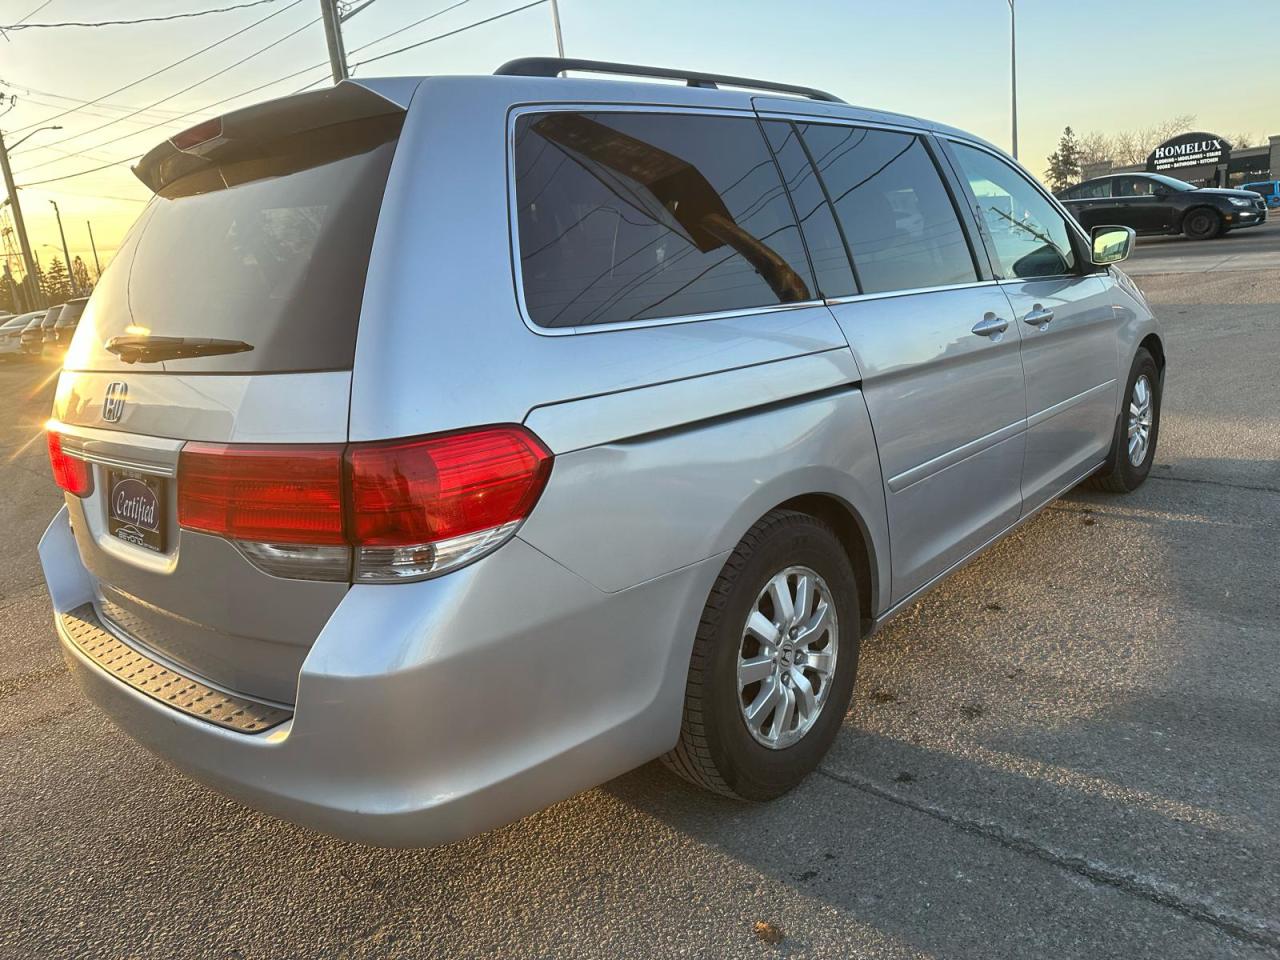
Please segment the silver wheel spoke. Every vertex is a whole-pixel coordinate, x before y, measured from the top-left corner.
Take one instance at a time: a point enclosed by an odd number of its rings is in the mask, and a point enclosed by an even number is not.
[[[795,713],[796,702],[794,692],[790,687],[782,686],[780,690],[780,701],[774,714],[774,718],[771,729],[771,739],[778,740],[790,730]]]
[[[829,650],[825,649],[817,652],[809,652],[804,663],[805,667],[812,670],[821,677],[825,678],[830,676],[834,663],[834,654]]]
[[[796,638],[797,645],[804,647],[816,642],[826,630],[830,623],[831,617],[831,609],[826,599],[822,598],[813,614],[801,627]]]
[[[746,627],[746,633],[762,644],[770,648],[776,646],[779,640],[780,631],[777,626],[758,610],[755,610],[749,618]]]
[[[817,696],[810,681],[801,670],[795,668],[792,672],[792,686],[795,694],[800,720],[802,725],[816,716],[818,708]]]
[[[744,688],[749,685],[767,679],[774,673],[776,665],[773,656],[759,656],[741,661],[738,670],[738,676],[740,688]]]
[[[764,682],[753,702],[745,708],[745,716],[749,725],[757,730],[761,728],[762,724],[777,703],[782,686],[775,678],[770,678]]]
[[[794,604],[786,574],[784,573],[773,577],[767,586],[774,605],[774,618],[777,623],[783,625],[791,623],[794,617]]]
[[[794,608],[791,623],[797,624],[807,617],[812,604],[813,580],[806,574],[801,574],[797,579]]]

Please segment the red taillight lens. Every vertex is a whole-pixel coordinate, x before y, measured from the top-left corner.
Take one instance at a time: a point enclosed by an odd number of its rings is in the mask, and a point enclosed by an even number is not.
[[[85,497],[93,490],[92,471],[89,463],[69,455],[63,451],[61,435],[51,429],[47,434],[49,457],[55,482],[63,490],[80,497]]]
[[[188,443],[180,454],[177,480],[179,525],[233,539],[282,544],[344,544],[343,517],[342,445],[307,445],[271,446]]]
[[[335,445],[255,445],[188,443],[180,453],[177,480],[179,525],[240,542],[255,563],[278,575],[333,579],[346,575],[348,557],[356,580],[380,582],[433,576],[479,557],[504,541],[538,501],[550,473],[552,456],[533,434],[514,424],[408,440]],[[253,545],[275,545],[268,551]]]
[[[539,498],[550,471],[551,455],[534,436],[520,426],[504,426],[412,440],[350,445],[346,454],[351,486],[352,543],[362,546],[394,546],[434,543],[501,526],[525,518]]]

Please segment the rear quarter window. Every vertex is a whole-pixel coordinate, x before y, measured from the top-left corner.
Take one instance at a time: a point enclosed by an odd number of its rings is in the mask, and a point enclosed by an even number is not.
[[[521,115],[515,124],[514,169],[519,271],[527,314],[536,325],[558,328],[695,315],[806,301],[817,293],[791,203],[755,119],[685,114],[556,111]]]

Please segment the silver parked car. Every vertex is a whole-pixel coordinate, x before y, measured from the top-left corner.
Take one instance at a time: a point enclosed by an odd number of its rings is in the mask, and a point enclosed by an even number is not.
[[[815,767],[839,730],[854,688],[860,638],[1080,480],[1125,492],[1144,482],[1155,452],[1166,355],[1150,309],[1115,263],[1129,254],[1133,231],[1100,226],[1090,238],[1029,175],[992,145],[945,125],[851,106],[819,91],[749,80],[580,61],[520,60],[487,77],[362,79],[228,113],[153,148],[135,170],[155,193],[90,299],[68,351],[48,435],[52,469],[66,499],[39,546],[63,650],[84,689],[124,730],[195,777],[253,806],[336,835],[387,845],[438,845],[512,820],[660,756],[687,779],[722,794],[762,801],[790,789]],[[630,76],[630,80],[557,77],[564,69]]]

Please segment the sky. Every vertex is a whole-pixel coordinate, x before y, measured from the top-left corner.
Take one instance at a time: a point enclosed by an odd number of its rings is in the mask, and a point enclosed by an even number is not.
[[[103,268],[149,195],[124,162],[203,118],[329,80],[319,0],[269,0],[250,9],[162,23],[110,27],[8,30],[0,38],[0,93],[18,95],[15,107],[0,118],[20,193],[33,248],[45,265],[61,246],[51,200],[60,206],[69,249],[94,269],[86,222],[91,222]],[[1009,0],[603,0],[559,0],[566,55],[744,75],[823,88],[859,105],[930,117],[971,131],[1009,149]],[[1231,137],[1246,131],[1258,142],[1280,132],[1280,71],[1275,56],[1257,48],[1255,24],[1280,15],[1276,0],[1234,0],[1227,18],[1201,0],[1017,0],[1020,160],[1039,176],[1064,127],[1109,133],[1149,126],[1179,114],[1195,115],[1197,128]],[[556,53],[549,5],[543,4],[355,69],[358,76],[488,73],[509,58]],[[527,0],[376,0],[343,26],[350,61],[358,62],[520,7]],[[233,5],[243,0],[0,0],[0,25],[158,16]],[[248,26],[244,33],[130,88],[113,92]],[[15,150],[15,142],[46,123],[64,128],[37,132]],[[410,29],[401,29],[439,10],[441,15]],[[81,101],[102,101],[58,117]],[[1217,39],[1198,43],[1205,30]]]

